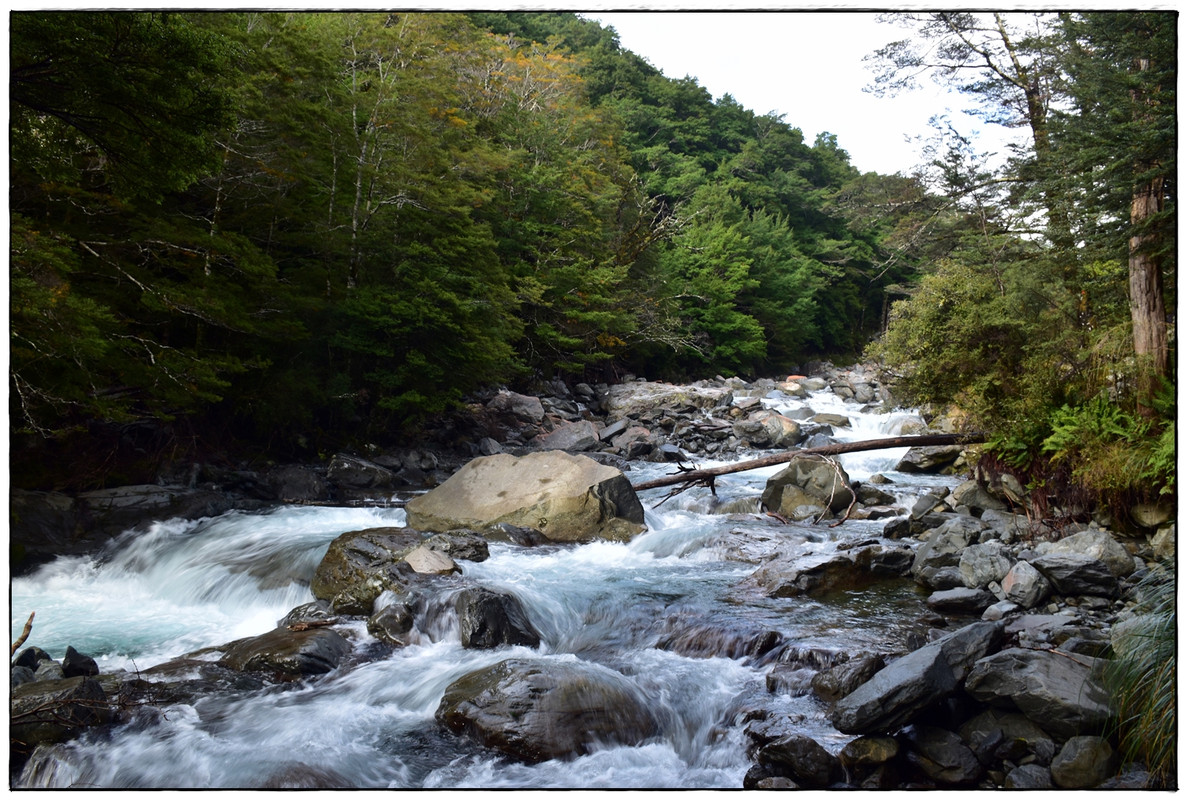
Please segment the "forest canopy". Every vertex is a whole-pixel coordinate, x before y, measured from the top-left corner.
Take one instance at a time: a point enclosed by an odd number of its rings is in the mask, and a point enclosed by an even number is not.
[[[716,100],[692,78],[670,79],[620,44],[614,31],[570,12],[13,12],[10,55],[11,425],[22,441],[64,443],[80,435],[150,423],[170,426],[172,440],[237,441],[278,453],[313,452],[345,442],[400,437],[484,387],[526,384],[536,379],[612,380],[629,372],[657,379],[787,374],[812,357],[858,357],[871,341],[920,402],[964,402],[983,426],[999,425],[1039,450],[1055,410],[1084,408],[1103,392],[1130,402],[1135,426],[1162,433],[1159,386],[1171,376],[1173,334],[1165,311],[1174,295],[1174,14],[1128,12],[1049,15],[942,14],[896,15],[913,33],[881,52],[883,89],[916,66],[912,42],[940,41],[952,62],[941,80],[962,80],[969,62],[997,58],[1014,72],[988,72],[963,86],[997,120],[1031,127],[1033,146],[993,173],[957,138],[913,175],[861,174],[832,135],[807,142],[792,120],[748,111],[728,95]]]

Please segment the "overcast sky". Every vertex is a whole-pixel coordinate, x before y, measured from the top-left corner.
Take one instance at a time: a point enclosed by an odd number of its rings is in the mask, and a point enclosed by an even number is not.
[[[928,121],[937,114],[948,114],[962,135],[977,135],[979,150],[1003,150],[1003,140],[1016,134],[961,113],[968,103],[963,97],[933,89],[912,92],[893,99],[877,97],[862,90],[872,83],[873,73],[862,59],[888,43],[905,37],[904,28],[876,21],[877,14],[864,12],[740,11],[614,12],[590,11],[583,14],[617,30],[621,45],[648,60],[669,78],[693,77],[717,99],[728,93],[743,106],[759,114],[776,112],[790,125],[800,128],[810,145],[821,131],[836,134],[839,146],[850,154],[851,163],[863,172],[907,173],[922,160],[922,140],[933,132]]]

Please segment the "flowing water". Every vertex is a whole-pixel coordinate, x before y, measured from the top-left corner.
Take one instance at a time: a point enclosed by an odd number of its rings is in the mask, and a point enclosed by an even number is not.
[[[750,765],[744,731],[749,712],[758,707],[796,721],[796,728],[836,751],[849,739],[833,729],[807,685],[813,671],[849,653],[898,651],[921,608],[921,595],[906,581],[825,599],[770,598],[746,581],[762,560],[775,553],[810,560],[834,554],[839,544],[877,537],[886,521],[785,526],[757,513],[757,498],[777,467],[719,477],[715,496],[700,488],[665,500],[666,488],[642,493],[649,529],[631,542],[525,548],[493,543],[486,562],[461,562],[464,580],[515,593],[544,641],[537,649],[463,650],[445,602],[433,618],[418,621],[419,642],[304,682],[212,694],[33,756],[20,781],[29,787],[177,788],[260,787],[280,783],[378,788],[624,788],[739,788]],[[341,533],[362,528],[404,525],[403,510],[285,507],[266,513],[234,513],[197,521],[166,521],[117,541],[97,558],[61,558],[11,583],[13,641],[31,610],[37,613],[31,644],[60,659],[68,644],[96,659],[103,673],[141,670],[196,650],[267,632],[293,607],[311,601],[308,582],[330,542]],[[511,657],[595,662],[620,672],[637,686],[661,721],[662,735],[638,747],[608,747],[581,757],[527,765],[513,762],[443,730],[433,716],[447,686],[461,675]],[[854,425],[836,430],[838,440],[893,436],[909,414],[868,414],[825,391],[806,400],[767,400],[766,405],[791,413],[799,406],[847,414]],[[922,490],[947,480],[889,472],[904,450],[848,454],[841,461],[854,480],[885,472],[906,508]],[[360,650],[376,644],[361,621],[342,630]],[[639,464],[627,476],[635,483],[668,473],[667,465]],[[781,667],[782,689],[768,691],[767,674]]]

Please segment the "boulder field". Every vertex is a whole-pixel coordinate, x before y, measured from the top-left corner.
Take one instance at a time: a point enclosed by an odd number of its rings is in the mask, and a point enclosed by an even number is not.
[[[339,455],[325,472],[289,467],[257,482],[273,497],[359,496],[416,485],[416,496],[407,502],[408,527],[350,531],[334,539],[310,583],[314,601],[294,609],[272,631],[193,653],[135,674],[100,675],[92,660],[72,651],[60,662],[33,646],[16,656],[12,673],[13,764],[18,767],[37,746],[66,741],[86,730],[140,718],[155,706],[318,677],[449,632],[463,647],[507,652],[490,666],[461,676],[448,686],[434,716],[443,729],[518,762],[571,758],[607,744],[638,745],[662,734],[662,720],[630,678],[608,666],[552,653],[515,594],[469,581],[461,564],[486,560],[491,540],[522,547],[569,547],[599,539],[625,541],[645,530],[642,505],[615,459],[679,460],[691,452],[725,454],[807,442],[843,420],[776,420],[751,400],[765,392],[806,392],[805,386],[846,388],[851,398],[891,399],[878,382],[833,370],[828,377],[755,385],[735,380],[680,388],[638,382],[608,389],[578,388],[571,397],[536,398],[499,391],[481,406],[487,436],[474,443],[473,457],[454,468],[424,453],[379,459]],[[766,670],[766,697],[812,694],[846,743],[813,740],[776,703],[753,697],[728,725],[742,726],[753,765],[742,784],[750,788],[1141,788],[1142,766],[1121,763],[1116,751],[1114,710],[1100,680],[1115,628],[1133,614],[1132,587],[1173,545],[1173,523],[1134,537],[1097,522],[1053,530],[1027,519],[1025,490],[1006,481],[971,480],[924,496],[908,510],[874,484],[854,484],[835,461],[815,458],[793,463],[770,478],[750,513],[811,524],[890,513],[879,537],[843,541],[828,558],[806,563],[763,543],[737,543],[738,558],[755,565],[738,594],[819,598],[888,581],[912,581],[926,596],[927,622],[903,653],[837,653],[798,648],[774,630],[717,630],[711,622],[669,633],[657,619],[657,645],[698,657],[732,657]],[[38,525],[76,522],[97,498],[48,498]],[[958,469],[964,453],[950,450],[911,453],[899,469],[937,472]],[[178,507],[180,494],[147,493],[156,509]],[[360,622],[380,646],[357,647]],[[207,485],[199,490],[228,503],[225,494]],[[34,509],[37,498],[26,494],[17,507]],[[546,449],[567,440],[570,449]],[[458,624],[438,625],[444,614]]]

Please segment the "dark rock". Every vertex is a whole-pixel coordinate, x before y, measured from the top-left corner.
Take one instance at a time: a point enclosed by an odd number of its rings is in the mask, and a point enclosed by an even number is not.
[[[829,717],[833,724],[842,733],[865,734],[892,733],[910,722],[924,710],[958,691],[965,677],[976,661],[1000,646],[1004,626],[1000,623],[978,622],[960,629],[891,663],[836,704]]]
[[[926,599],[926,604],[940,613],[961,614],[979,614],[996,601],[995,595],[984,589],[972,589],[962,586],[956,588],[935,592]]]
[[[463,560],[475,562],[481,562],[489,559],[489,545],[487,539],[474,531],[464,530],[454,530],[443,533],[432,535],[423,542],[423,546],[435,551],[441,552],[457,560]]]
[[[1036,762],[1043,765],[1049,764],[1056,749],[1048,733],[1031,720],[1021,713],[989,708],[969,719],[960,726],[959,733],[968,746],[987,765],[1006,758],[1017,761],[1029,754],[1033,756]],[[1020,751],[1025,754],[1020,756],[1014,751]]]
[[[982,774],[982,766],[971,750],[963,743],[958,735],[942,728],[920,725],[911,725],[903,736],[909,744],[907,759],[931,779],[940,784],[952,786],[973,784]]]
[[[883,656],[876,654],[861,654],[848,661],[821,672],[816,673],[811,680],[811,687],[816,696],[826,702],[834,702],[849,694],[856,688],[870,679],[877,672],[885,666]]]
[[[332,458],[327,470],[327,481],[341,488],[355,490],[369,490],[392,491],[400,485],[394,472],[365,459],[346,454],[337,454]]]
[[[964,587],[963,577],[955,563],[937,567],[934,563],[921,568],[915,576],[916,581],[927,588],[938,591],[943,591]]]
[[[1019,766],[1010,771],[1005,778],[1004,789],[1020,789],[1047,790],[1053,788],[1051,773],[1047,767],[1034,763]]]
[[[897,757],[900,751],[899,740],[889,736],[859,736],[846,744],[839,753],[840,764],[852,775],[868,771],[891,761]]]
[[[304,604],[293,609],[283,618],[276,625],[281,628],[305,627],[310,623],[322,624],[336,622],[340,619],[329,603],[325,600],[320,600]]]
[[[273,469],[264,475],[263,481],[271,490],[275,498],[282,502],[303,502],[324,500],[330,497],[330,487],[326,480],[314,470],[296,465],[285,465]]]
[[[18,666],[14,665],[11,669],[10,674],[10,686],[15,687],[24,683],[35,682],[35,674],[33,670],[26,666]]]
[[[1107,740],[1098,736],[1084,735],[1070,738],[1051,762],[1050,771],[1054,783],[1063,789],[1082,789],[1096,787],[1114,774],[1119,763],[1119,758]]]
[[[856,551],[839,553],[824,562],[809,566],[799,566],[794,559],[777,558],[763,565],[750,577],[753,582],[764,589],[770,597],[820,596],[838,591],[859,589],[871,585],[885,576],[872,571],[874,553],[872,549],[866,548]]]
[[[536,648],[540,643],[540,636],[528,619],[518,599],[509,593],[497,592],[482,586],[460,591],[455,599],[455,607],[458,615],[460,636],[463,647],[471,649],[489,649],[504,645],[521,645]]]
[[[898,463],[894,469],[898,472],[924,474],[941,474],[948,470],[962,453],[964,448],[958,444],[949,446],[921,447],[911,448]]]
[[[26,667],[34,671],[38,668],[40,662],[54,660],[50,655],[40,648],[33,646],[24,648],[13,662],[13,666],[19,666]]]
[[[1050,734],[1061,739],[1101,731],[1110,718],[1109,698],[1095,673],[1098,668],[1093,660],[1086,657],[1072,658],[1052,652],[1012,648],[983,658],[974,665],[966,680],[965,689],[976,701],[1006,708],[1016,708]]]
[[[414,630],[415,622],[415,615],[411,604],[405,600],[397,600],[380,609],[370,616],[367,621],[367,631],[380,640],[398,646],[404,646],[410,643],[410,634]]]
[[[1087,555],[1068,553],[1050,553],[1031,560],[1032,565],[1049,580],[1056,592],[1066,595],[1094,595],[1112,598],[1118,596],[1120,585],[1118,580],[1106,563]]]
[[[106,695],[98,681],[87,675],[58,680],[29,682],[13,688],[10,699],[10,738],[13,754],[22,758],[27,757],[38,745],[62,742],[77,737],[87,729],[109,722],[113,716]]]
[[[804,788],[825,788],[841,775],[840,761],[813,739],[801,734],[794,734],[777,740],[761,747],[757,754],[757,762],[769,768],[777,776],[789,778]]]
[[[821,508],[835,513],[845,510],[855,499],[848,476],[837,462],[826,459],[797,458],[781,471],[768,478],[762,496],[762,502],[764,507],[787,518],[800,520],[819,515]]]
[[[625,677],[607,668],[586,662],[550,659],[509,659],[465,675],[447,687],[435,717],[451,731],[465,735],[512,758],[529,763],[575,757],[607,745],[637,745],[658,734],[659,728],[641,693]]]
[[[351,650],[349,642],[336,632],[328,628],[317,628],[301,631],[279,628],[259,636],[235,641],[227,646],[219,663],[236,670],[242,671],[275,673],[288,677],[322,674],[331,671]]]
[[[94,676],[99,675],[99,668],[94,659],[88,656],[78,653],[72,646],[68,646],[62,662],[62,666],[65,677]]]

